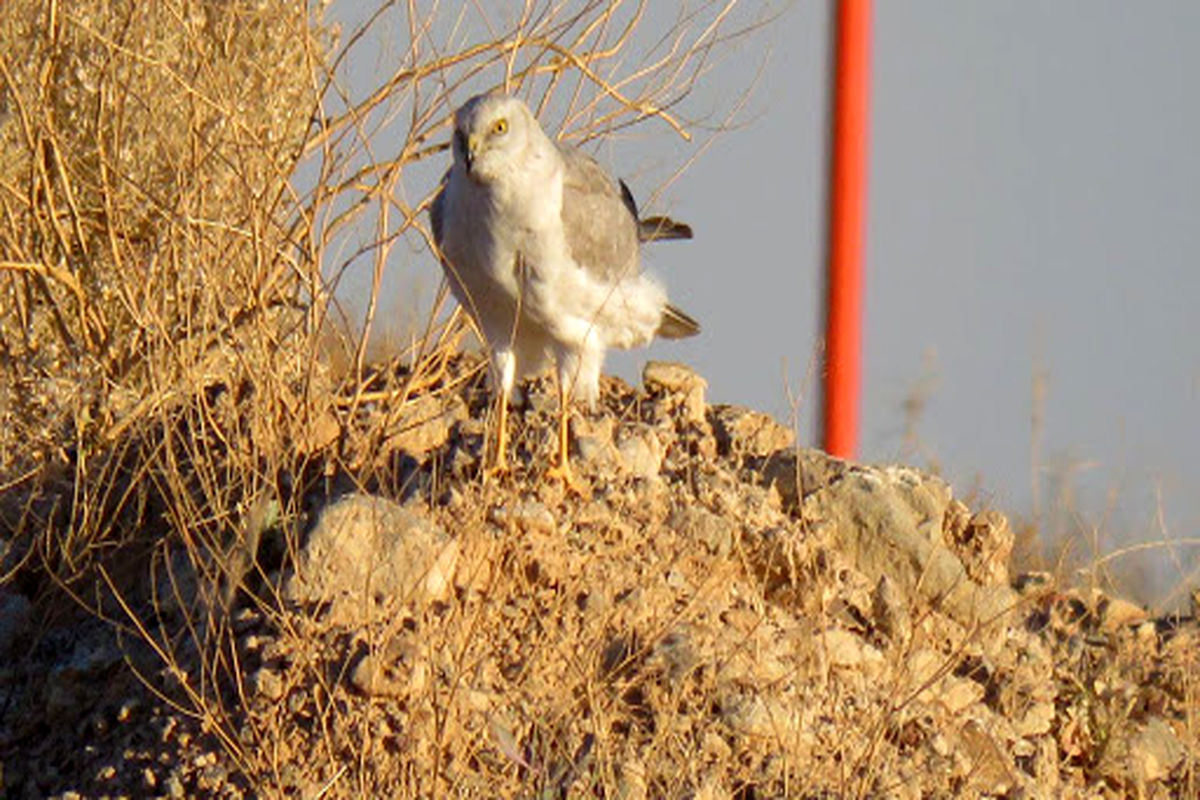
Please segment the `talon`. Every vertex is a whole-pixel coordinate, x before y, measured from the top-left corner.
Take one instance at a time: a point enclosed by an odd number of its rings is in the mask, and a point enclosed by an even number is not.
[[[506,459],[496,463],[485,469],[483,473],[484,479],[488,481],[500,481],[509,477],[512,475],[512,470]]]
[[[565,490],[575,494],[584,499],[591,499],[591,486],[575,475],[568,462],[553,465],[546,471],[546,478],[550,480],[556,480],[561,482]]]

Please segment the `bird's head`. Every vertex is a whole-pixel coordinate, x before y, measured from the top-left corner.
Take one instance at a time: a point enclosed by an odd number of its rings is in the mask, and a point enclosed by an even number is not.
[[[477,95],[462,105],[455,114],[455,126],[452,145],[455,162],[461,165],[469,177],[479,183],[486,183],[498,180],[511,165],[522,163],[521,154],[529,147],[531,138],[541,130],[525,103],[517,98],[499,94]]]

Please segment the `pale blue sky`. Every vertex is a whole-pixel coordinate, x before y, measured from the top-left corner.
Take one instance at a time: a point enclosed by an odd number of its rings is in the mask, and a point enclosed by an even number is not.
[[[1047,379],[1042,458],[1047,467],[1073,463],[1079,471],[1081,523],[1098,522],[1112,545],[1158,538],[1155,491],[1161,490],[1165,524],[1175,538],[1200,535],[1200,332],[1195,307],[1200,298],[1200,193],[1200,3],[1182,0],[1135,4],[1116,0],[1059,0],[1044,2],[898,0],[876,3],[868,241],[863,458],[934,460],[964,493],[977,483],[983,500],[1012,513],[1031,510],[1030,424],[1033,374],[1041,368]],[[725,106],[768,58],[748,108],[747,125],[724,135],[658,198],[655,209],[692,223],[698,239],[648,248],[646,262],[668,285],[673,299],[704,324],[700,338],[610,357],[609,370],[635,381],[646,358],[680,359],[693,365],[710,381],[710,399],[791,414],[784,376],[799,393],[802,434],[811,440],[814,385],[804,379],[817,347],[825,168],[828,2],[801,2],[711,69],[684,108],[695,114]],[[662,130],[640,130],[595,152],[642,196],[657,186],[697,148]],[[904,400],[924,377],[933,377],[916,456],[903,448]],[[393,270],[430,292],[438,273],[432,259],[402,250]],[[679,5],[655,2],[641,27],[648,37],[662,35]],[[1165,551],[1154,551],[1155,571],[1164,587],[1180,583]],[[382,67],[368,63],[355,68],[355,83],[378,81]],[[1101,521],[1110,495],[1116,498],[1115,516]],[[1192,564],[1198,547],[1181,550]]]

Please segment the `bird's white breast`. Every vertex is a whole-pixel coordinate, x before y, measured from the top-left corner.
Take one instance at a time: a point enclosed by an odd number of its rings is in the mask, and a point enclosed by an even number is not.
[[[561,228],[562,170],[553,169],[547,174],[533,174],[510,171],[487,184],[477,183],[456,165],[446,189],[447,219],[454,222],[446,226],[442,247],[465,289],[475,298],[496,296],[497,291],[511,303],[516,301],[519,292],[530,288],[520,284],[522,277],[534,284],[556,280],[567,251]],[[512,311],[504,327],[511,328]],[[488,309],[480,308],[480,314],[486,316]]]

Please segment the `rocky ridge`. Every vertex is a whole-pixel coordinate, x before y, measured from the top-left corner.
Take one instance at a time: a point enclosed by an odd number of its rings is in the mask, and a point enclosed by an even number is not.
[[[1198,636],[1195,620],[1164,620],[1100,591],[1061,587],[1046,574],[1010,575],[1013,534],[1002,513],[970,509],[942,479],[908,467],[856,465],[795,447],[792,431],[752,409],[706,404],[704,380],[679,365],[651,363],[640,390],[607,379],[599,413],[576,415],[571,426],[578,471],[592,490],[582,498],[543,478],[557,400],[550,386],[534,383],[513,418],[516,475],[501,482],[481,478],[488,402],[479,379],[408,402],[373,457],[398,476],[388,492],[347,491],[316,499],[292,553],[227,610],[204,600],[194,560],[174,558],[172,587],[139,612],[159,621],[216,620],[217,635],[177,636],[165,659],[133,631],[83,619],[38,623],[26,597],[0,587],[0,644],[11,656],[0,674],[2,783],[9,796],[537,796],[708,797],[846,796],[1177,797],[1196,793]],[[228,685],[196,691],[218,641],[228,641]]]

